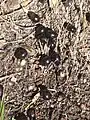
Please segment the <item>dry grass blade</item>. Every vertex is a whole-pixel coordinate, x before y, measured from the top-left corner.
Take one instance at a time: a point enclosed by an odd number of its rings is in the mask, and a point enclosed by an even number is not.
[[[4,120],[4,105],[3,101],[0,101],[0,120]]]
[[[50,6],[52,8],[56,7],[58,5],[59,1],[57,0],[49,0]]]

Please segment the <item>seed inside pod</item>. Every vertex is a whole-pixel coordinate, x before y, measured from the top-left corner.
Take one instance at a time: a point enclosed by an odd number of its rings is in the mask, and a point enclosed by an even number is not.
[[[35,23],[40,21],[40,17],[38,15],[31,11],[28,11],[28,14],[27,14],[29,18],[29,20],[30,18],[32,22],[36,22]]]
[[[2,100],[3,92],[3,87],[4,86],[0,85],[0,100]]]
[[[14,55],[17,59],[25,59],[25,58],[27,55],[27,51],[23,48],[21,47],[19,47],[15,50]]]

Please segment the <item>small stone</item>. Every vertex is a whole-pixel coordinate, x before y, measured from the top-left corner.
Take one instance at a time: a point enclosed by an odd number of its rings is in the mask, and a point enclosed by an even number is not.
[[[8,82],[9,86],[13,86],[13,82],[9,82],[9,84]]]
[[[35,86],[29,86],[28,90],[30,91],[34,89]]]
[[[21,62],[21,66],[25,66],[26,62],[26,60],[22,60]]]
[[[63,79],[65,77],[65,73],[63,72],[61,72],[60,75]]]
[[[11,79],[11,83],[12,82],[16,83],[17,80],[18,79],[13,76]]]

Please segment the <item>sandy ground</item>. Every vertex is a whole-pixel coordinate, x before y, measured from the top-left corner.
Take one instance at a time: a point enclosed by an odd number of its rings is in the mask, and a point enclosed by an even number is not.
[[[11,0],[0,0],[0,84],[3,84],[4,88],[5,115],[5,120],[15,113],[15,112],[19,112],[24,111],[26,107],[30,104],[35,97],[33,94],[36,90],[36,86],[42,84],[46,86],[52,95],[51,100],[45,100],[40,96],[33,102],[32,106],[35,107],[36,119],[39,120],[90,120],[90,24],[86,20],[85,15],[87,11],[90,11],[90,0],[66,0],[65,4],[60,0],[59,1],[59,5],[55,8],[53,8],[50,12],[48,7],[47,2],[41,3],[36,0],[27,1]],[[55,51],[58,52],[61,58],[60,64],[57,68],[57,70],[49,67],[45,67],[38,65],[38,61],[39,57],[36,55],[48,52],[47,45],[43,49],[42,45],[39,45],[35,36],[35,29],[36,23],[34,23],[28,18],[27,14],[28,10],[32,10],[40,16],[40,23],[47,27],[51,28],[57,32],[58,36],[56,40],[56,46]],[[22,65],[23,63],[15,58],[14,53],[15,49],[19,46],[24,47],[28,52],[28,56],[25,58],[26,64]],[[76,31],[77,32],[73,33],[64,28],[63,25],[65,21],[66,21],[72,24],[76,27]],[[36,95],[39,93],[37,91]]]

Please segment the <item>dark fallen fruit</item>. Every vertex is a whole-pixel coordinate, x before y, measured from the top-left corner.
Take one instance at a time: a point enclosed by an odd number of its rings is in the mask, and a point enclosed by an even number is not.
[[[53,38],[57,38],[57,33],[50,28],[46,27],[46,38],[53,39]]]
[[[14,55],[17,59],[25,59],[25,58],[27,55],[27,51],[23,48],[21,47],[19,47],[15,50]]]
[[[45,35],[45,27],[41,24],[37,24],[35,28],[35,38],[40,39],[47,37]]]
[[[40,21],[40,17],[38,15],[31,11],[28,11],[28,14],[27,14],[29,18],[29,20],[30,18],[32,22],[36,22],[35,23]]]
[[[43,66],[48,66],[50,63],[51,62],[51,58],[48,56],[44,54],[42,54],[39,60],[39,64]]]
[[[75,33],[76,31],[76,30],[75,26],[67,22],[65,22],[63,26],[65,27],[63,28],[65,28],[69,31]]]
[[[33,108],[29,108],[27,111],[27,115],[29,118],[29,120],[36,120],[35,111],[35,109]]]
[[[41,97],[45,100],[47,100],[51,99],[52,95],[51,94],[45,85],[41,85],[41,83],[38,87],[40,88],[40,93]]]
[[[87,12],[86,15],[86,19],[89,23],[90,21],[90,12]]]
[[[23,113],[19,113],[15,115],[14,119],[17,120],[28,120],[25,114]]]
[[[58,66],[60,63],[60,58],[59,54],[54,51],[50,50],[49,53],[49,57],[50,55],[51,61],[52,61]]]
[[[3,87],[4,86],[0,85],[0,100],[2,100],[3,92]]]

